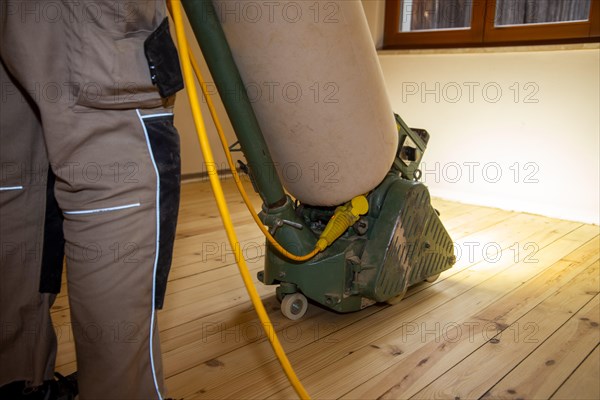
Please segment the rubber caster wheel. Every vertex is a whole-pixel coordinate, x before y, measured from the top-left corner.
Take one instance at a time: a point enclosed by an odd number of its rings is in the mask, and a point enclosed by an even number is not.
[[[298,320],[304,316],[308,308],[308,300],[303,294],[299,293],[293,293],[284,297],[281,304],[281,310],[284,316],[291,320]]]
[[[404,297],[407,291],[408,290],[404,290],[404,291],[386,300],[385,302],[390,305],[395,305],[399,303]]]
[[[441,273],[437,273],[439,274],[436,274],[426,278],[425,281],[429,283],[433,283],[434,282],[439,278]]]

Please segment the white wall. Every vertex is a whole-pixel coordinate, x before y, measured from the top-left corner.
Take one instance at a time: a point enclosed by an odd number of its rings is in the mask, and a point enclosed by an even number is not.
[[[600,117],[600,46],[594,45],[553,46],[520,48],[429,51],[380,52],[380,59],[394,111],[400,114],[409,126],[425,128],[431,133],[431,141],[424,159],[424,181],[430,188],[432,195],[468,203],[485,205],[599,224],[600,217],[599,155]],[[191,119],[184,97],[179,95],[176,121],[182,135],[183,151],[183,173],[201,172],[201,158],[193,133]],[[381,44],[383,32],[383,0],[362,0],[375,43]],[[225,159],[217,152],[217,160],[222,163]]]
[[[405,54],[381,53],[380,59],[393,107],[410,126],[425,128],[431,133],[431,140],[423,164],[424,179],[433,195],[463,202],[485,205],[595,223],[599,220],[599,151],[600,69],[598,47],[591,49],[543,51],[451,54]]]
[[[599,155],[600,117],[600,46],[584,45],[414,51],[380,51],[379,56],[393,107],[410,126],[426,128],[432,137],[423,162],[424,178],[433,195],[463,202],[528,212],[598,224],[600,219]],[[362,0],[375,44],[380,48],[383,38],[384,0]]]

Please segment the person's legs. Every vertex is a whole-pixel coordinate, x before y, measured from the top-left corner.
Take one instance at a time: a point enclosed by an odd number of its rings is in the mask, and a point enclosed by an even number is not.
[[[44,229],[48,228],[47,235],[56,239],[61,233],[51,229],[52,223],[45,225],[48,163],[39,116],[36,107],[8,73],[0,61],[0,363],[0,386],[13,381],[27,381],[34,387],[53,377],[56,342],[49,311],[54,296],[48,293],[40,293],[40,279],[44,245]],[[62,263],[62,248],[54,255],[52,263]]]
[[[165,11],[163,2],[145,1],[129,2],[126,9],[114,8],[118,2],[65,2],[61,21],[45,21],[16,15],[14,7],[0,27],[4,34],[0,42],[0,52],[8,68],[28,91],[43,90],[36,100],[39,106],[49,161],[56,176],[55,194],[64,217],[64,230],[70,304],[77,355],[80,398],[158,398],[162,390],[163,380],[155,313],[162,303],[173,243],[179,196],[179,140],[172,123],[172,111],[153,85],[143,45],[161,23]],[[47,91],[52,86],[60,91],[56,98],[50,98]]]
[[[95,111],[79,115],[73,131],[86,138],[71,154],[68,163],[71,169],[57,167],[59,177],[70,171],[73,180],[57,182],[57,197],[64,211],[68,283],[73,327],[76,343],[81,394],[89,397],[124,398],[155,398],[162,385],[160,353],[155,317],[156,276],[169,264],[160,258],[170,255],[171,249],[160,249],[160,244],[173,243],[163,225],[176,220],[178,171],[178,148],[177,135],[171,125],[172,117],[167,110],[158,109],[145,116],[139,110],[121,111]],[[98,127],[97,118],[106,121]]]

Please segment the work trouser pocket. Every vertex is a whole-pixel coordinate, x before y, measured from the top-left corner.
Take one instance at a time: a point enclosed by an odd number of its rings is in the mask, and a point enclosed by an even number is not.
[[[90,40],[84,40],[81,52],[82,66],[76,71],[75,104],[80,106],[103,109],[117,109],[159,107],[163,103],[160,95],[151,80],[148,65],[143,49],[143,43],[151,33],[147,31],[130,32],[121,38],[94,25],[88,25],[84,26],[85,36]]]
[[[183,87],[177,52],[170,36],[166,17],[154,31],[143,29],[125,32],[111,30],[98,24],[83,24],[80,28],[81,45],[72,67],[73,91],[76,106],[100,109],[156,108],[163,105],[163,99],[174,94]]]

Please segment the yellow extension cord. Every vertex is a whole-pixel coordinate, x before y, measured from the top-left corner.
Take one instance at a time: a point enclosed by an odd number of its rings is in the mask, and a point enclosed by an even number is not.
[[[217,174],[209,174],[209,178],[226,233],[232,248],[234,249],[235,258],[241,275],[254,307],[262,324],[263,328],[284,371],[294,389],[301,399],[310,399],[309,395],[297,377],[279,341],[256,289],[252,281],[246,262],[241,253],[240,246],[236,246],[238,240],[236,236],[220,182]],[[207,136],[193,76],[191,61],[189,57],[181,56],[181,61],[185,84],[187,88],[194,121],[204,160],[209,165],[214,165],[214,159]],[[180,0],[168,0],[175,27],[177,40],[180,52],[184,55],[191,55],[185,34]]]

